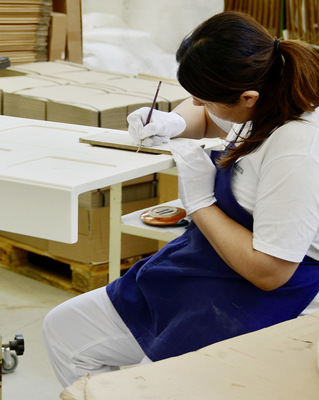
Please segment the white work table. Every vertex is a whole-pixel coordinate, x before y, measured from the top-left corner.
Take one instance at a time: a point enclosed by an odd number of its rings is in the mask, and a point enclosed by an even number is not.
[[[120,255],[118,247],[121,236],[120,224],[121,212],[121,183],[125,181],[174,167],[172,155],[162,154],[151,154],[92,146],[78,142],[80,138],[105,131],[105,129],[99,128],[11,117],[0,115],[0,230],[68,243],[75,243],[78,239],[78,195],[99,188],[110,186],[110,277],[110,282],[120,275]],[[107,130],[110,134],[129,135],[123,131]],[[212,148],[216,147],[216,143],[212,142]]]

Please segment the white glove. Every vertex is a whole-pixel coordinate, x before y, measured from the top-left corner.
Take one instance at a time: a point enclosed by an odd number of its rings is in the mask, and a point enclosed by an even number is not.
[[[216,170],[215,166],[208,155],[196,140],[177,138],[169,142],[169,148],[172,153],[178,169],[178,184],[180,197],[186,212],[189,215],[201,208],[207,207],[215,203],[216,199],[214,193]]]
[[[128,115],[127,120],[129,124],[128,131],[130,135],[134,140],[135,144],[147,146],[152,146],[161,145],[162,143],[166,143],[173,137],[178,135],[184,131],[186,126],[185,120],[178,114],[174,112],[165,112],[153,109],[152,117],[149,124],[145,125],[150,109],[149,107],[143,107]]]

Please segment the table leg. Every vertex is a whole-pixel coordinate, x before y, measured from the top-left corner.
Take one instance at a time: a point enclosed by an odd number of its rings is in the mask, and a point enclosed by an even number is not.
[[[122,184],[118,183],[110,186],[110,225],[109,229],[110,234],[109,241],[109,283],[120,277],[121,261],[121,225],[122,203]]]
[[[0,343],[1,347],[0,360],[0,400],[2,400],[2,337],[0,334]]]

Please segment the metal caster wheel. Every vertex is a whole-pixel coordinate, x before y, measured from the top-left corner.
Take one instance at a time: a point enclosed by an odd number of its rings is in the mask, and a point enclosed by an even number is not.
[[[11,352],[9,349],[4,349],[2,356],[3,357],[2,364],[2,373],[4,374],[8,374],[13,372],[16,368],[18,364],[18,358],[16,354]]]
[[[2,344],[2,372],[3,374],[7,374],[13,372],[16,368],[18,364],[18,358],[17,356],[23,355],[25,346],[24,345],[24,339],[22,335],[21,334],[17,334],[13,340],[6,344]]]

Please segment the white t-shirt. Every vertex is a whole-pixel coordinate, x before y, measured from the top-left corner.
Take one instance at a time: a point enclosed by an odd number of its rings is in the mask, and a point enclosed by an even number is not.
[[[253,234],[253,247],[262,252],[292,262],[301,262],[305,254],[319,261],[319,108],[315,111],[311,113],[304,113],[302,121],[291,121],[279,128],[253,152],[243,157],[236,162],[232,179],[232,190],[239,204],[252,214],[254,219]],[[241,125],[234,124],[227,137],[226,141],[233,141],[240,129]],[[218,120],[212,116],[215,122],[223,128],[229,129],[229,123]],[[246,134],[248,127],[241,132],[241,137]]]
[[[319,261],[319,108],[315,112],[303,114],[301,121],[291,121],[274,131],[271,136],[250,154],[246,155],[236,162],[232,179],[232,190],[239,204],[252,214],[254,219],[253,232],[253,248],[259,251],[292,262],[301,262],[305,254]],[[211,116],[216,123],[226,131],[230,131],[225,141],[233,141],[242,126],[234,124],[230,130],[229,122],[217,120]],[[311,304],[318,308],[319,304],[319,293]],[[242,137],[247,133],[248,127],[241,132]],[[307,307],[305,313],[309,312]]]

